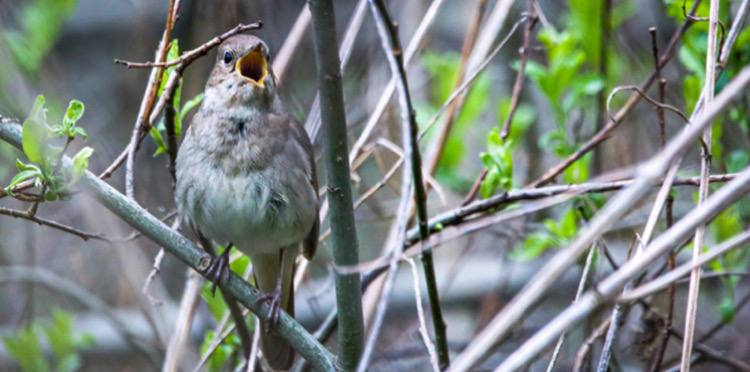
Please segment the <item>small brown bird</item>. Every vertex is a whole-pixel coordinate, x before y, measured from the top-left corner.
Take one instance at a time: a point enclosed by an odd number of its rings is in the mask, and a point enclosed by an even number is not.
[[[308,260],[314,255],[319,235],[317,182],[312,145],[304,127],[284,111],[277,95],[275,77],[270,67],[268,46],[256,36],[236,35],[221,43],[214,66],[205,88],[203,102],[195,116],[177,155],[176,166],[177,179],[175,195],[177,210],[182,222],[200,236],[228,247],[217,261],[219,279],[227,268],[229,247],[235,246],[250,257],[257,286],[271,299],[272,311],[277,312],[279,307],[294,316],[293,280],[296,259],[300,250]],[[263,357],[273,369],[290,369],[294,352],[283,338],[270,332],[269,323],[262,323],[260,341]]]

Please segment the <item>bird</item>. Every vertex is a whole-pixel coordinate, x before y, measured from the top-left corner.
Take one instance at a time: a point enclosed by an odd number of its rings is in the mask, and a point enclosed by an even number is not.
[[[289,370],[294,357],[293,350],[283,338],[272,330],[279,308],[294,317],[293,279],[297,259],[301,253],[308,261],[315,254],[319,235],[319,202],[313,146],[303,125],[285,111],[277,92],[277,82],[270,63],[269,49],[265,42],[254,35],[237,34],[220,43],[215,61],[204,90],[204,97],[189,126],[176,158],[175,204],[181,224],[198,236],[204,247],[212,254],[211,242],[224,245],[228,248],[211,262],[212,280],[219,283],[228,273],[228,252],[233,246],[248,256],[252,262],[255,283],[271,303],[270,321],[260,323],[260,346],[263,357],[270,367],[276,370]]]

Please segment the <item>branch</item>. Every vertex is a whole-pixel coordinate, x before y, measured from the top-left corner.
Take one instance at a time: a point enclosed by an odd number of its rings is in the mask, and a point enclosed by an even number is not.
[[[686,263],[648,283],[642,285],[638,287],[622,293],[617,299],[618,302],[630,302],[656,293],[668,287],[672,284],[678,281],[693,270],[725,254],[734,249],[741,247],[745,244],[750,241],[750,230],[746,230],[745,232],[738,234],[715,247],[698,256],[696,260]]]
[[[211,263],[211,256],[196,246],[193,242],[171,229],[157,218],[92,173],[87,171],[79,183],[104,206],[126,222],[205,277],[206,271]],[[337,368],[333,355],[327,350],[295,320],[284,312],[280,311],[275,329],[296,350],[316,368],[320,370],[336,370]],[[270,309],[266,301],[262,301],[263,295],[259,290],[232,272],[223,288],[261,319],[267,320]],[[21,149],[21,125],[0,124],[0,138],[16,147]],[[63,156],[63,168],[71,168],[71,159]]]
[[[535,0],[527,0],[527,16],[529,19],[524,30],[523,41],[520,51],[520,60],[518,69],[512,91],[509,113],[501,127],[500,137],[504,140],[510,135],[512,121],[519,104],[523,86],[525,70],[528,58],[532,31],[538,20],[534,9],[534,5]]]
[[[457,225],[480,213],[490,212],[503,206],[516,202],[543,199],[561,195],[567,195],[571,197],[584,194],[616,191],[633,185],[637,180],[631,179],[611,182],[593,182],[580,184],[562,185],[556,185],[537,188],[530,188],[509,191],[504,193],[444,212],[430,219],[428,226],[431,234],[438,232],[447,227]],[[677,178],[673,185],[680,186],[699,186],[699,177]],[[734,178],[737,174],[726,174],[722,175],[713,175],[708,179],[713,183],[720,183],[729,181]],[[419,239],[417,229],[411,229],[407,236],[407,244],[411,245],[416,243]]]
[[[691,272],[685,316],[684,336],[682,350],[681,368],[683,372],[689,372],[694,337],[700,285],[701,268],[697,266]],[[713,101],[716,81],[715,71],[717,58],[716,41],[719,10],[719,0],[710,0],[709,23],[705,71],[704,94],[704,102],[709,107]],[[709,185],[708,180],[710,173],[711,160],[712,128],[709,124],[705,129],[703,135],[703,141],[706,145],[701,148],[701,182],[699,188],[697,206],[703,204],[709,193]],[[696,227],[693,245],[692,259],[693,263],[697,262],[704,245],[706,225],[702,224]]]
[[[346,119],[343,96],[339,55],[338,56],[334,8],[331,0],[310,0],[309,4],[312,16],[317,72],[317,80],[320,97],[321,119],[325,131],[324,154],[328,187],[328,198],[330,205],[330,220],[337,222],[332,224],[332,243],[335,265],[355,265],[359,262],[357,235],[353,212],[349,164],[347,156],[348,149]],[[336,301],[339,312],[339,359],[344,370],[352,370],[356,368],[361,354],[364,334],[364,329],[359,274],[335,273]]]
[[[126,160],[126,167],[125,186],[126,194],[129,198],[134,199],[134,163],[136,148],[135,144],[144,125],[148,119],[153,108],[154,102],[158,93],[158,88],[161,82],[163,67],[157,67],[152,70],[140,106],[132,133],[130,143],[130,149]],[[172,32],[175,24],[175,18],[179,9],[174,0],[169,0],[167,12],[166,24],[156,52],[158,62],[162,62],[166,60]]]
[[[593,259],[597,246],[595,243],[589,250],[581,275],[575,296],[573,302],[574,304],[579,299],[585,289],[586,283],[588,283]],[[548,372],[552,372],[556,363],[558,357],[565,339],[565,335],[563,332],[558,339],[546,370]]]
[[[22,211],[0,207],[0,215],[5,215],[16,218],[26,219],[35,223],[53,228],[79,237],[85,241],[92,239],[108,242],[111,240],[101,234],[89,233],[55,221],[38,217],[25,211]]]
[[[380,0],[370,0],[370,6],[387,59],[398,90],[401,108],[402,128],[405,157],[409,165],[414,187],[414,199],[417,209],[417,219],[420,236],[425,243],[429,234],[425,191],[422,170],[421,157],[418,145],[418,136],[419,128],[416,122],[415,114],[410,95],[403,58],[403,52],[396,28],[384,3]],[[432,252],[429,245],[422,250],[422,260],[432,317],[440,368],[445,370],[449,365],[449,357],[446,332],[446,327],[440,304]],[[370,338],[368,347],[374,344],[377,335]],[[363,358],[363,362],[359,368],[367,367],[367,358]],[[384,315],[385,306],[382,313],[378,312],[380,316]],[[380,295],[389,296],[385,291]]]
[[[210,50],[219,45],[228,38],[237,34],[253,30],[261,29],[263,25],[261,20],[250,24],[240,24],[229,30],[209,40],[198,47],[186,52],[182,53],[179,58],[171,61],[163,62],[131,62],[115,58],[114,63],[123,65],[130,69],[133,68],[155,68],[153,67],[164,68],[179,65],[189,65],[197,59],[207,54]]]

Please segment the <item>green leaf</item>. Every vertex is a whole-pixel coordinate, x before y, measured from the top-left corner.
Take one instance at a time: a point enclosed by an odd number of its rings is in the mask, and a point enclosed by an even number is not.
[[[181,109],[179,113],[179,116],[182,121],[188,113],[193,109],[200,105],[204,97],[204,93],[200,93],[191,99],[187,101]]]
[[[727,323],[732,323],[736,315],[736,307],[732,298],[723,297],[719,306],[721,315],[722,322]]]
[[[65,113],[63,120],[63,124],[65,128],[73,128],[76,124],[79,119],[83,116],[85,109],[84,105],[81,101],[73,99],[75,100],[71,100]]]
[[[87,133],[84,128],[80,127],[77,127],[73,128],[73,133],[79,135],[85,139],[89,138],[88,137]]]
[[[170,47],[167,53],[166,60],[168,62],[178,59],[180,54],[179,49],[179,44],[178,39],[173,39],[171,43],[170,42]],[[158,96],[161,96],[165,88],[168,78],[171,73],[176,68],[176,64],[172,66],[168,67],[163,70],[160,85],[157,92]]]
[[[6,187],[6,191],[9,192],[14,188],[20,183],[28,179],[41,176],[41,170],[37,169],[35,170],[25,170],[18,173],[11,179],[10,184]]]
[[[527,237],[521,245],[514,248],[509,255],[510,258],[521,262],[528,261],[538,257],[549,248],[555,245],[555,241],[552,237],[545,233],[534,233]]]
[[[87,146],[83,148],[73,157],[72,161],[73,165],[72,164],[71,178],[69,182],[69,186],[73,185],[82,177],[84,173],[87,169],[89,164],[89,158],[94,152],[93,148]]]
[[[24,372],[48,372],[50,368],[42,352],[36,330],[36,326],[32,325],[21,329],[17,334],[12,337],[8,337],[3,339],[4,344],[7,351],[10,355],[12,359],[16,361]]]
[[[155,157],[163,153],[166,153],[167,148],[161,133],[159,129],[158,125],[150,129],[149,133],[152,138],[157,146],[156,150],[152,156]],[[159,123],[163,126],[163,122]]]
[[[45,102],[45,97],[40,94],[35,100],[29,115],[23,124],[22,133],[22,142],[23,152],[31,162],[44,165],[46,162],[46,150],[48,134],[46,120],[46,115],[44,106]]]
[[[66,357],[67,355],[75,353],[75,345],[72,334],[73,326],[73,316],[58,308],[53,308],[52,315],[53,323],[42,327],[45,333],[54,356],[58,361]]]
[[[202,297],[206,303],[211,313],[215,320],[219,321],[223,316],[227,310],[223,297],[220,291],[216,291],[213,295],[211,292],[211,283],[206,283],[202,291]]]

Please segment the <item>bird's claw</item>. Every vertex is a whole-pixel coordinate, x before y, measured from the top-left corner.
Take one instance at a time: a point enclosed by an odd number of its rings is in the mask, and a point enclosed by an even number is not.
[[[230,244],[218,257],[214,257],[209,267],[206,272],[209,279],[212,283],[211,290],[212,295],[215,295],[216,288],[225,284],[228,280],[230,268],[229,267],[229,254],[232,246]]]
[[[267,315],[269,324],[275,324],[278,320],[280,312],[281,298],[281,288],[277,287],[273,292],[265,294],[258,299],[258,302],[268,302],[270,307]]]

